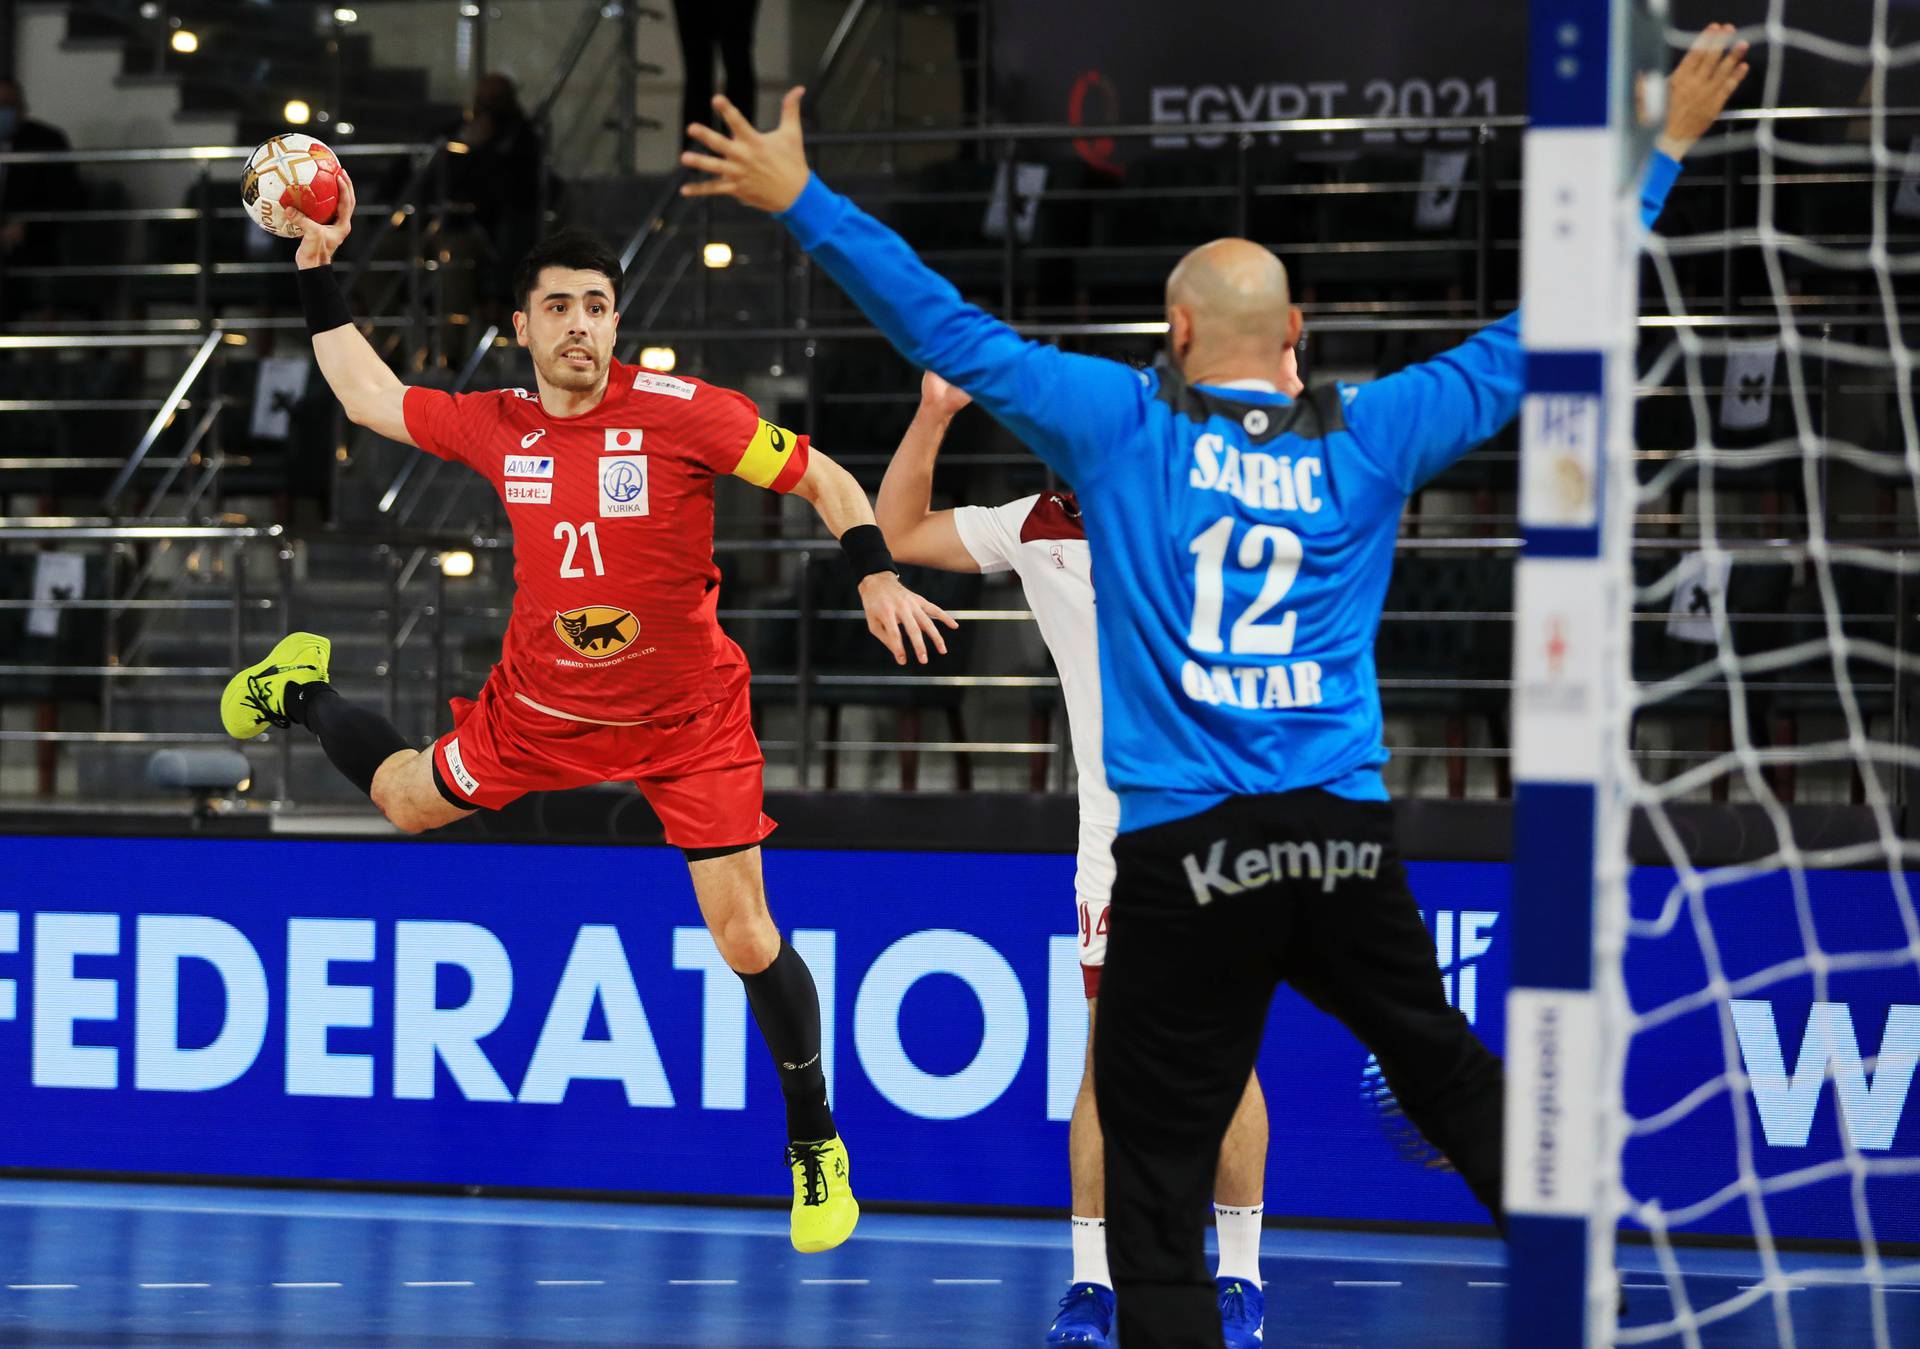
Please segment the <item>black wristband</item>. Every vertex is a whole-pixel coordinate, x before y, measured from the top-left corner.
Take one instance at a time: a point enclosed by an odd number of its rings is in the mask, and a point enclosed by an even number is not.
[[[333,267],[330,263],[316,267],[298,269],[297,274],[299,294],[310,335],[314,336],[354,322]]]
[[[876,573],[894,571],[894,562],[881,530],[876,524],[862,524],[850,528],[838,539],[852,567],[857,581]]]

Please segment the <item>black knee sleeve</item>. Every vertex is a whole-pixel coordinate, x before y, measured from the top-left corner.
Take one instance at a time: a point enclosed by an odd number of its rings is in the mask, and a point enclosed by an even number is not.
[[[361,791],[370,796],[373,779],[380,765],[394,754],[412,747],[382,715],[349,702],[327,683],[316,681],[289,686],[284,700],[288,719],[304,725],[317,736],[330,763]]]

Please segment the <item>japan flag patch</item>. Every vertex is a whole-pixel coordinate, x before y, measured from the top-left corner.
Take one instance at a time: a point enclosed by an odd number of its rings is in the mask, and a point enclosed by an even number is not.
[[[597,463],[599,491],[599,515],[604,518],[648,516],[649,512],[648,483],[648,457],[644,455],[614,455],[602,457]]]
[[[612,454],[616,453],[631,454],[640,451],[642,447],[643,433],[640,428],[620,429],[609,428],[604,431],[603,453]]]

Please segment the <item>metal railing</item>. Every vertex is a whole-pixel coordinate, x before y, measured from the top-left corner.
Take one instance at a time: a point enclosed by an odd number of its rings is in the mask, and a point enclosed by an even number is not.
[[[1472,257],[1472,296],[1445,316],[1397,320],[1396,331],[1453,331],[1494,314],[1491,280],[1496,255],[1517,256],[1518,242],[1494,238],[1488,205],[1497,193],[1518,194],[1518,180],[1496,177],[1489,149],[1499,134],[1525,129],[1524,116],[1486,116],[1458,118],[1334,118],[1129,124],[1099,127],[1041,124],[810,133],[809,148],[824,175],[831,173],[834,151],[882,146],[977,145],[1008,166],[1023,152],[1084,140],[1213,142],[1230,162],[1214,185],[1184,183],[1176,190],[1180,201],[1212,200],[1223,203],[1220,231],[1251,234],[1257,205],[1287,198],[1401,195],[1445,189],[1477,202],[1471,239],[1298,241],[1276,246],[1290,258],[1387,253],[1459,254]],[[1251,165],[1254,154],[1271,144],[1302,137],[1351,137],[1370,149],[1403,133],[1459,137],[1449,148],[1468,148],[1472,165],[1460,181],[1427,179],[1309,184],[1262,181]],[[1734,169],[1732,153],[1753,146],[1755,123],[1859,121],[1861,109],[1807,107],[1728,113],[1726,130],[1696,147],[1694,158],[1721,168],[1691,171],[1683,180],[1689,192],[1709,186],[1719,190],[1725,239],[1733,246],[1760,242],[1758,234],[1735,229],[1737,190],[1757,180]],[[997,262],[999,316],[1013,322],[1021,317],[1019,284],[1022,262],[1073,258],[1094,266],[1130,251],[1097,246],[1035,247],[1022,242],[1020,229],[1002,228],[997,248],[922,250],[929,264]],[[802,303],[785,324],[674,324],[630,337],[630,348],[643,339],[686,341],[814,339],[872,334],[863,323],[823,328],[814,319],[810,269]],[[1157,335],[1165,330],[1156,317],[1125,323],[1048,322],[1036,313],[1032,336]],[[899,192],[881,185],[857,194],[876,210],[894,202],[949,202],[957,206],[983,204],[1003,188],[964,193]],[[1104,185],[1097,189],[1047,189],[1045,201],[1095,200],[1111,210],[1154,199],[1151,191]],[[1740,316],[1730,268],[1724,272],[1718,315],[1690,317],[1689,324],[1742,326],[1774,321],[1771,316]],[[666,236],[675,217],[678,174],[637,235],[652,241]],[[1175,259],[1186,244],[1131,250],[1130,259]],[[1334,332],[1333,316],[1304,305],[1314,330]],[[1890,120],[1920,120],[1920,108],[1895,108],[1883,113]],[[1870,173],[1827,175],[1834,184],[1870,180]],[[622,309],[631,316],[639,277],[626,287]],[[649,313],[661,313],[668,297],[655,296]],[[1385,330],[1354,321],[1344,331]],[[1915,234],[1893,237],[1891,244],[1920,242]],[[649,260],[646,280],[658,275],[658,261]]]
[[[764,667],[755,686],[785,696],[762,704],[780,710],[791,729],[764,742],[806,783],[823,751],[905,751],[1022,756],[1062,763],[1058,746],[1033,739],[917,742],[820,738],[811,725],[820,690],[850,685],[956,687],[980,691],[1047,689],[1056,681],[1043,674],[873,675],[820,671],[815,654],[820,625],[856,621],[860,611],[819,607],[807,582],[810,562],[833,551],[830,544],[811,539],[718,540],[719,554],[770,553],[787,558],[794,588],[788,602],[751,604],[721,611],[729,622],[793,625],[791,668]],[[383,495],[383,511],[401,527],[354,542],[337,535],[232,535],[235,556],[271,537],[281,575],[290,576],[299,552],[338,544],[379,549],[390,598],[381,609],[386,631],[376,635],[390,705],[398,708],[409,658],[432,650],[414,682],[431,682],[437,694],[471,676],[447,650],[455,620],[502,618],[502,603],[450,608],[443,575],[431,566],[436,550],[458,546],[490,554],[508,546],[504,539],[410,529],[414,511],[428,498],[438,460],[421,471],[415,457]],[[1486,155],[1493,136],[1520,126],[1520,119],[1308,119],[1285,122],[1197,123],[1112,128],[995,126],[968,132],[916,131],[816,136],[813,144],[825,149],[891,138],[899,144],[965,138],[996,144],[1010,163],[1023,145],[1088,136],[1221,135],[1236,167],[1230,181],[1212,189],[1244,225],[1257,203],[1295,193],[1304,185],[1261,182],[1248,168],[1264,137],[1449,129],[1465,130],[1482,163],[1458,186],[1465,196],[1512,191],[1518,184],[1496,179]],[[749,322],[667,322],[647,328],[648,340],[771,344],[784,363],[798,346],[796,368],[811,371],[822,342],[876,340],[870,327],[818,305],[809,271],[795,305],[775,296]],[[1396,315],[1308,310],[1314,335],[1452,334],[1482,323],[1496,299],[1489,279],[1494,261],[1510,244],[1492,237],[1482,208],[1469,248],[1478,282],[1446,312]],[[1025,246],[1010,227],[993,251],[1003,313],[1030,335],[1088,341],[1148,342],[1165,330],[1155,318],[1073,321],[1021,317],[1019,284],[1021,260],[1049,254]],[[1519,546],[1503,517],[1473,517],[1457,536],[1403,538],[1406,552],[1508,554]],[[630,245],[640,266],[629,274],[629,286],[674,273],[662,241],[681,208],[669,179],[657,213],[649,213]],[[1705,331],[1774,327],[1775,314],[1742,314],[1730,282],[1720,312],[1680,317],[1649,315],[1641,321],[1650,334],[1686,328]],[[227,612],[236,634],[247,616],[267,612],[291,625],[299,606],[297,588],[280,581],[280,599],[248,592],[243,563],[234,566]],[[1910,725],[1907,653],[1916,649],[1903,607],[1890,622],[1897,659],[1885,687],[1870,683],[1867,691],[1890,697],[1896,740]],[[1507,679],[1395,678],[1382,679],[1390,717],[1399,696],[1425,689],[1501,700]],[[157,679],[213,678],[201,664],[162,674],[157,667],[103,661],[83,668],[119,688]],[[1448,623],[1505,624],[1505,610],[1390,610],[1385,626]],[[1504,745],[1396,744],[1395,754],[1418,759],[1503,760]],[[1765,533],[1771,518],[1762,513],[1748,522],[1756,537],[1740,547],[1782,556],[1805,544]],[[1730,204],[1743,181],[1730,154],[1721,159],[1722,175],[1691,175]],[[1800,109],[1770,113],[1775,120],[1859,118],[1858,109]],[[1692,538],[1676,535],[1642,539],[1645,553],[1671,555],[1697,546]],[[489,333],[474,348],[455,378],[462,388],[478,375],[492,341]],[[1712,749],[1654,748],[1642,751],[1651,761],[1698,762]],[[157,611],[143,594],[134,593],[109,605],[117,617]],[[1735,616],[1739,623],[1805,622],[1807,615],[1769,611]],[[1779,681],[1771,691],[1799,696],[1820,691],[1819,681]],[[675,288],[663,285],[649,297],[651,315],[666,316]],[[1906,559],[1915,543],[1888,535],[1872,542]],[[809,423],[819,411],[820,384],[809,372],[806,382]],[[1020,609],[976,613],[975,622],[1024,618]],[[1344,184],[1404,193],[1430,183]],[[282,795],[290,774],[288,737],[280,736]],[[31,530],[0,529],[0,543],[35,540]],[[1719,149],[1735,149],[1743,133],[1737,126]],[[1725,235],[1739,239],[1728,203]],[[52,732],[68,745],[87,732]],[[44,733],[15,731],[0,738],[35,739]],[[1665,614],[1639,615],[1642,625],[1665,622]],[[777,273],[784,278],[791,258],[782,252]],[[39,536],[83,542],[80,533]]]
[[[158,146],[154,147],[56,151],[0,151],[0,170],[16,165],[63,164],[109,168],[177,164],[193,171],[185,194],[196,204],[169,208],[141,207],[39,211],[18,218],[27,223],[70,225],[143,225],[157,223],[192,224],[194,236],[191,258],[149,262],[89,261],[58,265],[0,267],[0,293],[19,280],[72,280],[110,278],[193,281],[192,317],[166,319],[171,331],[188,324],[201,333],[215,326],[217,308],[212,287],[213,279],[283,273],[284,262],[238,260],[217,256],[214,223],[247,221],[243,207],[210,205],[213,201],[235,199],[215,188],[215,167],[244,164],[254,146]],[[408,213],[427,203],[420,197],[428,182],[427,171],[446,142],[359,143],[345,141],[334,147],[344,161],[405,158],[413,165],[407,186],[392,203],[362,202],[362,222]],[[362,270],[403,275],[429,261],[416,254],[409,260],[380,259],[375,253],[386,231],[376,228],[372,242],[363,236],[339,264],[351,287]],[[276,322],[240,316],[225,324],[232,329],[298,326],[298,320]],[[153,331],[141,320],[114,320],[116,333],[139,334]]]
[[[206,726],[226,677],[284,631],[316,624],[316,612],[332,612],[338,622],[320,627],[356,654],[336,657],[335,679],[348,681],[350,696],[373,696],[415,744],[440,732],[446,698],[475,691],[486,671],[454,649],[457,642],[492,659],[510,607],[510,537],[459,533],[299,531],[279,526],[0,525],[0,546],[46,544],[106,550],[123,587],[109,595],[0,598],[0,613],[34,609],[103,615],[99,650],[43,661],[0,657],[0,703],[8,680],[101,685],[101,725],[85,729],[0,730],[0,741],[119,753],[147,746],[223,743],[220,731],[117,725],[146,702],[164,711],[191,691],[199,722]],[[720,608],[722,622],[742,635],[755,659],[756,708],[767,725],[762,745],[798,786],[818,783],[822,754],[927,754],[1024,760],[1058,790],[1066,786],[1063,728],[1046,710],[1047,735],[931,740],[821,736],[813,715],[823,700],[861,706],[860,691],[882,704],[897,690],[963,690],[974,715],[990,710],[1001,725],[1020,720],[1019,700],[1059,689],[1053,674],[1026,665],[947,672],[937,660],[925,669],[829,667],[821,644],[833,625],[865,625],[864,611],[821,597],[815,564],[839,556],[831,539],[718,540],[718,556],[777,555],[792,564],[787,587],[762,588]],[[1408,671],[1383,661],[1379,684],[1389,719],[1389,747],[1401,760],[1505,763],[1503,716],[1510,678]],[[1849,616],[1897,654],[1883,677],[1861,678],[1854,689],[1876,707],[1894,743],[1912,723],[1910,666],[1920,660],[1913,623],[1890,614]],[[1389,599],[1381,639],[1442,624],[1489,631],[1501,645],[1512,618],[1509,609],[1398,607]],[[1407,716],[1436,716],[1435,697],[1460,699],[1459,715],[1486,720],[1494,739],[1486,745],[1409,740],[1394,724]],[[273,800],[283,807],[333,783],[317,760],[308,765],[320,777],[302,787],[293,761],[297,736],[270,732],[258,743],[273,755]],[[1518,537],[1401,538],[1402,556],[1517,555]],[[1782,672],[1748,688],[1750,698],[1802,700],[1832,687],[1814,674]],[[159,558],[191,557],[191,581],[158,598],[134,594]],[[198,659],[142,660],[137,655],[138,623],[173,621],[168,650],[198,653]],[[1636,752],[1648,764],[1682,769],[1713,758],[1718,750],[1643,746]],[[977,605],[957,612],[963,624],[1027,622],[1032,616],[1015,596],[1007,606]],[[310,576],[331,554],[356,559],[338,595]],[[1738,627],[1807,624],[1807,613],[1755,612],[1728,615]],[[475,579],[456,588],[438,564],[454,550],[476,555]],[[1792,555],[1805,541],[1777,537],[1741,545],[1750,560]],[[1694,546],[1688,540],[1648,537],[1635,544],[1644,557],[1671,557]],[[1920,556],[1920,539],[1875,542],[1904,570]],[[1728,696],[1724,675],[1691,689],[1693,699]],[[1667,623],[1666,610],[1647,608],[1634,616],[1643,629]],[[182,640],[181,624],[203,636],[199,646]],[[1667,714],[1658,700],[1645,715]]]
[[[132,412],[151,414],[126,457],[113,466],[87,462],[101,456],[25,455],[0,461],[6,471],[31,474],[112,466],[114,470],[99,499],[104,519],[161,519],[164,499],[179,489],[170,517],[184,521],[217,508],[221,471],[227,464],[217,427],[227,400],[211,390],[228,345],[247,343],[247,331],[304,329],[298,315],[223,314],[211,285],[214,277],[287,273],[291,262],[233,262],[214,257],[213,222],[246,219],[244,209],[212,206],[211,176],[217,166],[233,167],[252,153],[250,146],[202,146],[0,154],[0,171],[14,163],[132,164],[177,163],[198,169],[190,206],[180,208],[38,212],[36,223],[179,221],[194,224],[194,261],[145,264],[93,264],[0,270],[0,289],[14,280],[113,275],[194,280],[193,316],[114,321],[114,331],[72,331],[98,322],[39,323],[37,333],[0,332],[0,354],[81,350],[121,353],[182,348],[186,359],[156,398],[19,398],[0,400],[0,415]],[[441,345],[447,311],[444,281],[451,264],[435,254],[444,220],[445,139],[435,142],[342,144],[340,154],[351,162],[399,158],[409,169],[395,204],[362,203],[362,224],[339,261],[349,293],[366,275],[386,276],[390,283],[372,299],[362,325],[398,338],[402,364],[433,360]],[[150,465],[150,457],[184,412],[192,417],[172,439],[184,441],[175,453]],[[390,257],[389,240],[398,232],[406,236],[405,257]],[[133,484],[151,481],[154,471],[161,475],[153,489],[134,499]]]

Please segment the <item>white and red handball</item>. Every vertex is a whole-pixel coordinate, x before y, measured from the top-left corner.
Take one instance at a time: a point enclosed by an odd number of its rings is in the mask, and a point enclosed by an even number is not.
[[[334,152],[319,139],[300,133],[284,133],[265,140],[250,156],[243,176],[242,203],[253,220],[269,233],[288,238],[299,238],[300,230],[288,221],[288,208],[296,209],[321,225],[333,222],[345,174]]]

